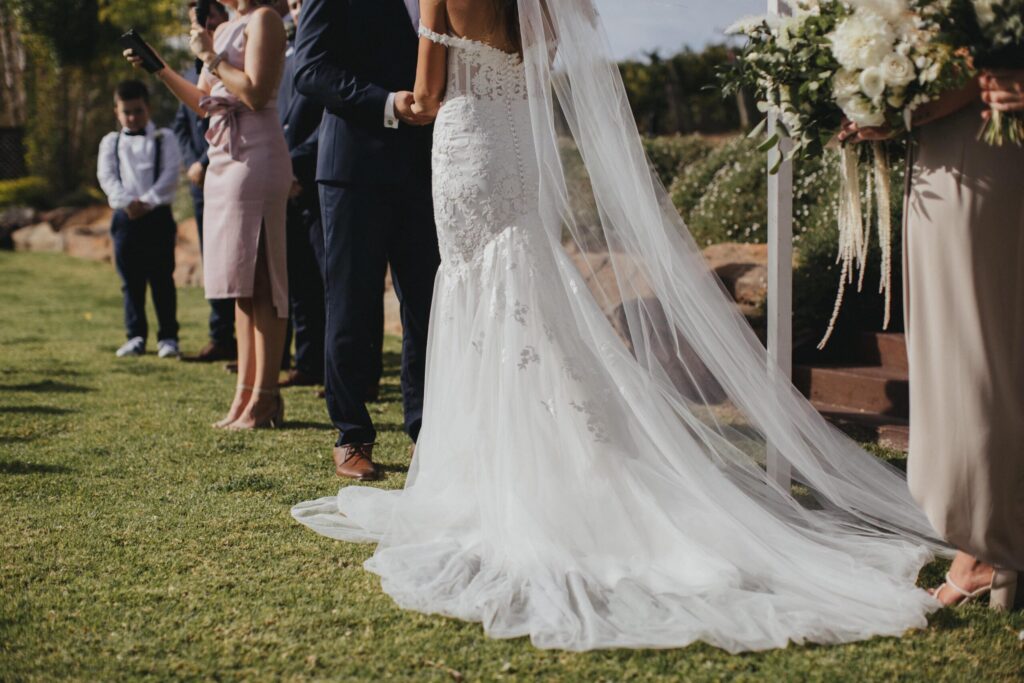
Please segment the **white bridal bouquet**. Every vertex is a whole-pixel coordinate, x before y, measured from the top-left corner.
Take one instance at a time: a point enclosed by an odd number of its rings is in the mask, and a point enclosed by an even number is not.
[[[916,108],[963,82],[967,72],[966,57],[941,38],[943,26],[917,7],[925,0],[796,0],[793,0],[790,16],[741,20],[729,30],[747,36],[747,43],[735,63],[722,74],[727,93],[744,86],[755,90],[761,111],[774,113],[787,136],[795,142],[792,155],[817,154],[832,141],[846,119],[862,127],[886,127],[907,132]],[[834,328],[847,285],[852,284],[855,270],[859,270],[858,289],[862,286],[871,225],[876,214],[882,258],[880,290],[886,297],[884,328],[889,324],[891,300],[891,271],[890,170],[886,143],[876,142],[869,146],[843,145],[840,156],[841,195],[838,212],[840,279],[835,309],[819,349],[826,344]],[[778,143],[777,135],[765,142],[765,150]],[[862,174],[868,188],[862,201],[861,182]]]

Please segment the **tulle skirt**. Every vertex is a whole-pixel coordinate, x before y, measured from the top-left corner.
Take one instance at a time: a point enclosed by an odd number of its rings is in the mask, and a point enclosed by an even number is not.
[[[783,647],[789,642],[847,642],[926,626],[926,615],[939,605],[913,582],[930,555],[924,548],[847,523],[825,511],[802,508],[785,492],[767,492],[768,506],[738,484],[735,463],[725,468],[704,446],[699,426],[683,422],[627,351],[564,253],[551,249],[538,224],[506,228],[472,263],[443,263],[437,277],[431,323],[423,427],[405,490],[395,491],[348,485],[335,496],[302,503],[292,510],[297,520],[329,538],[379,544],[365,567],[381,577],[383,589],[403,608],[479,622],[491,638],[528,636],[536,647],[575,650],[620,647],[679,647],[700,640],[733,652]],[[560,282],[567,276],[577,302]],[[570,332],[588,327],[591,335]]]

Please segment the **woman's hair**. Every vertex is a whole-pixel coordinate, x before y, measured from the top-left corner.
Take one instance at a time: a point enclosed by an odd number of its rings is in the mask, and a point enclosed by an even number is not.
[[[518,6],[518,0],[491,0],[495,24],[501,27],[509,44],[518,52],[522,53],[522,43],[520,29]]]

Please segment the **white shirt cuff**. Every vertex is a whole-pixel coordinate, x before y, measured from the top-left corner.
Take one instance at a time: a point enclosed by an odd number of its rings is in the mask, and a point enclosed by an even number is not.
[[[384,116],[384,127],[392,129],[397,129],[399,126],[399,121],[395,114],[394,105],[396,93],[390,93],[386,101]]]

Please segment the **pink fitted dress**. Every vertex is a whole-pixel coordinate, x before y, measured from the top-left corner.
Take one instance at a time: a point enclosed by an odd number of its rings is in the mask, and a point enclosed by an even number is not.
[[[212,84],[211,93],[200,105],[210,113],[208,165],[204,187],[204,276],[205,292],[208,299],[252,297],[261,228],[265,242],[273,305],[279,318],[288,317],[286,249],[286,206],[292,179],[291,161],[276,108],[276,94],[261,110],[253,111],[237,100],[216,76],[204,68],[203,79]],[[223,61],[244,69],[247,25],[252,14],[246,14],[223,25],[217,30],[214,40],[216,52],[225,54]]]

